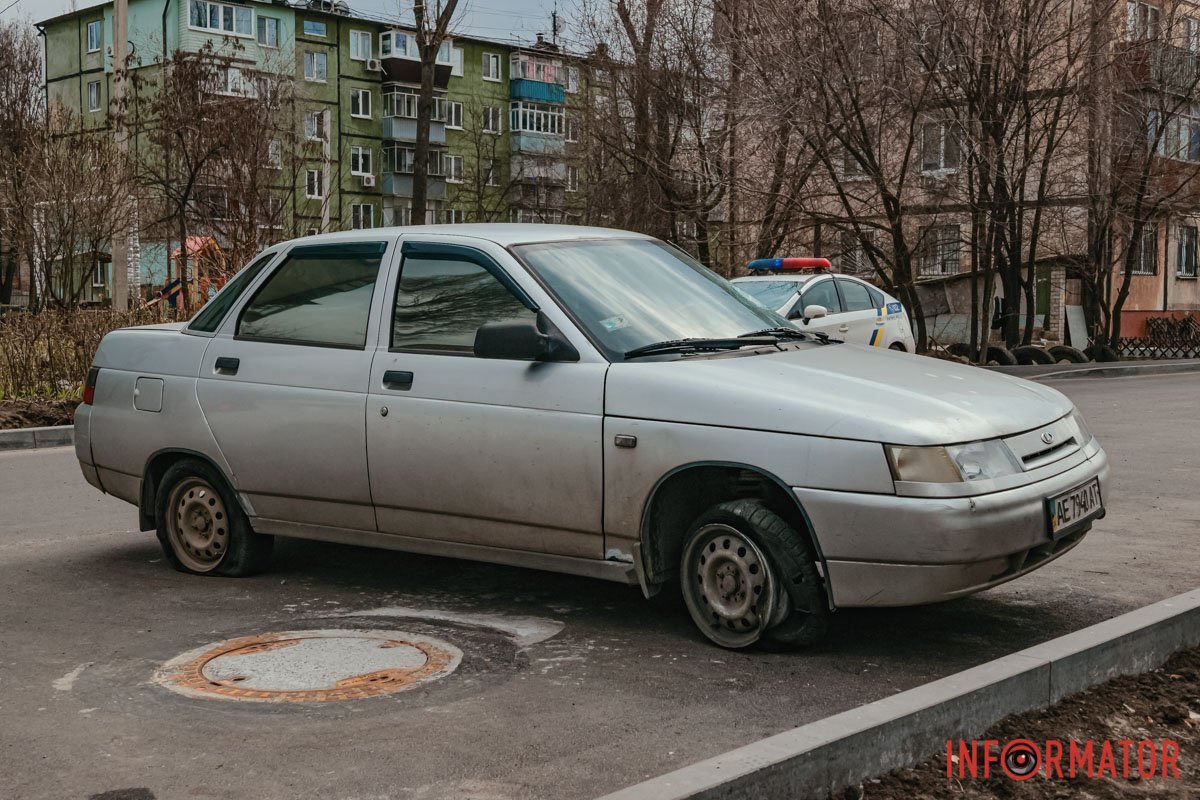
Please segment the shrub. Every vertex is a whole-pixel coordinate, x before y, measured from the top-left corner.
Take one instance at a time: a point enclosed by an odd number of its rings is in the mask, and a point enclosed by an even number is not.
[[[103,336],[111,330],[128,326],[163,322],[162,310],[151,308],[124,312],[108,310],[49,310],[37,313],[16,313],[0,317],[0,398],[26,398],[59,399],[79,396],[96,351]]]

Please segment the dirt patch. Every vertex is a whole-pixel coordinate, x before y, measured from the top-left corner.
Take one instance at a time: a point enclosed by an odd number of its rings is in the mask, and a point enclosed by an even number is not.
[[[73,415],[80,401],[77,399],[63,400],[20,399],[0,399],[0,430],[9,429],[69,425],[73,424]]]
[[[1035,776],[1021,782],[1005,776],[998,764],[992,763],[992,778],[976,777],[958,778],[958,765],[953,765],[954,778],[948,778],[945,753],[911,768],[902,769],[833,796],[839,800],[908,800],[1010,798],[1014,800],[1108,800],[1132,798],[1182,800],[1200,797],[1200,648],[1174,655],[1162,668],[1139,676],[1122,677],[1069,698],[1054,707],[1007,718],[978,738],[1004,743],[1027,738],[1046,753],[1046,740],[1060,740],[1069,749],[1069,742],[1095,742],[1095,763],[1100,764],[1102,743],[1110,740],[1115,759],[1116,779],[1107,770],[1099,777],[1047,777],[1045,762]],[[1155,777],[1142,779],[1138,774],[1137,744],[1145,739],[1161,745],[1165,739],[1178,743],[1178,778],[1164,778],[1160,762]],[[1130,777],[1125,778],[1121,740],[1133,740]]]

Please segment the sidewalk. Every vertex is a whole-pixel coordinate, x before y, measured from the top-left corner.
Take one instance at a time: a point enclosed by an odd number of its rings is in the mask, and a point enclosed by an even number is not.
[[[1162,360],[1149,360],[1110,362],[1092,362],[1076,364],[1035,365],[1013,366],[993,366],[987,368],[1000,372],[1032,380],[1087,378],[1106,378],[1196,372],[1200,372],[1200,359],[1166,359]]]

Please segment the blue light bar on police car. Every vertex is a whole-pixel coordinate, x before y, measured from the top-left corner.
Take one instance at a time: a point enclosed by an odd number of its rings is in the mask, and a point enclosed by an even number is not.
[[[768,258],[752,260],[747,266],[748,270],[795,271],[809,270],[813,271],[830,270],[832,266],[830,261],[824,258],[802,257],[789,257],[787,258]]]

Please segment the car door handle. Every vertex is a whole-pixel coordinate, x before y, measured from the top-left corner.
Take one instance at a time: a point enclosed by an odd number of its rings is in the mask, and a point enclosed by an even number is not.
[[[409,371],[394,371],[390,370],[384,372],[383,379],[384,388],[392,390],[407,391],[411,389],[413,382],[413,373]]]
[[[229,357],[218,357],[215,362],[215,369],[218,373],[232,375],[237,374],[240,364],[240,359]]]

